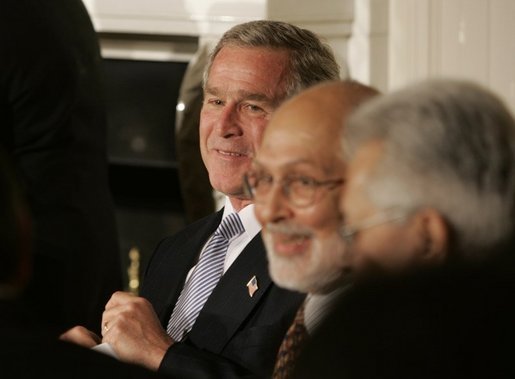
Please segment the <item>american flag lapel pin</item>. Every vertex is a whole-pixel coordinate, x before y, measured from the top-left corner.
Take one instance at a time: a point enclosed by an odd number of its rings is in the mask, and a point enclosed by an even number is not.
[[[254,275],[249,281],[246,286],[247,286],[249,295],[251,297],[253,297],[254,293],[259,289],[256,276]]]

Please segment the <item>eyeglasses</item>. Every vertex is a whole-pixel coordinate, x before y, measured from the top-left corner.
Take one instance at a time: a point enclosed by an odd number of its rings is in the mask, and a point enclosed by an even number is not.
[[[315,200],[317,191],[322,187],[326,187],[330,189],[336,188],[344,183],[344,179],[335,179],[323,181],[319,181],[308,176],[292,175],[282,178],[278,183],[281,188],[283,194],[291,204],[297,207],[306,207],[312,205]],[[262,203],[269,194],[274,182],[274,177],[268,174],[251,171],[244,175],[244,186],[248,196],[252,198],[257,203]]]
[[[340,237],[344,240],[347,245],[351,245],[354,241],[355,237],[358,232],[388,223],[400,221],[408,219],[410,213],[405,210],[402,210],[394,208],[390,208],[379,212],[375,214],[370,217],[365,219],[360,222],[353,225],[342,225],[339,231]]]

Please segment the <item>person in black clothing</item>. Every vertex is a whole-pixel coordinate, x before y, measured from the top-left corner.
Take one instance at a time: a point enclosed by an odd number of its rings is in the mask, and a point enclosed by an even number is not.
[[[359,283],[342,297],[333,311],[307,345],[299,362],[294,378],[394,378],[398,379],[419,378],[514,378],[513,353],[515,306],[512,300],[515,293],[514,245],[506,248],[504,257],[484,265],[447,265],[416,270],[396,275],[377,277]]]
[[[86,9],[80,0],[3,0],[0,4],[0,144],[12,159],[26,193],[34,222],[34,272],[27,295],[31,305],[41,320],[50,323],[60,331],[79,322],[95,330],[99,329],[100,315],[111,293],[122,288],[122,275],[113,205],[108,186],[106,151],[106,118],[101,86],[100,61],[98,42]]]
[[[125,364],[105,355],[71,344],[59,341],[51,329],[41,321],[38,313],[28,312],[22,299],[24,289],[31,276],[32,257],[31,253],[32,221],[24,198],[13,173],[12,166],[4,151],[0,149],[0,339],[2,343],[0,349],[0,376],[7,379],[18,378],[153,378],[158,376],[140,367]]]

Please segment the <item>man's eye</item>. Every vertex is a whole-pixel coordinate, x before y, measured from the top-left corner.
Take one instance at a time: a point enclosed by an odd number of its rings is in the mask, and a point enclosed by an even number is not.
[[[207,103],[211,105],[218,106],[219,106],[223,105],[223,101],[219,99],[215,99],[217,98],[213,99],[208,99]]]
[[[272,183],[273,179],[272,176],[268,175],[261,175],[256,178],[256,183],[259,185],[267,185],[271,183]]]
[[[304,176],[298,176],[300,177],[295,177],[290,179],[290,183],[291,183],[294,185],[304,187],[310,187],[314,186],[315,182],[316,181],[312,178]]]
[[[243,107],[243,109],[249,112],[254,113],[261,113],[265,112],[263,108],[254,104],[244,104]]]

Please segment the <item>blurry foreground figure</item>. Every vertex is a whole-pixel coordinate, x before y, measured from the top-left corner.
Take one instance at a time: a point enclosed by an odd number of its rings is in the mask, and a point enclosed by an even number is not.
[[[512,344],[515,337],[513,296],[515,292],[514,246],[515,158],[515,120],[497,97],[479,86],[467,82],[440,80],[421,83],[371,101],[356,112],[347,123],[346,149],[350,154],[348,182],[340,203],[346,221],[340,232],[349,250],[356,283],[342,298],[333,313],[306,349],[295,378],[331,378],[337,376],[348,378],[457,378],[513,377]]]
[[[2,342],[0,349],[0,376],[5,379],[22,378],[157,378],[157,375],[140,367],[125,364],[99,353],[70,344],[59,341],[40,319],[38,314],[27,311],[21,298],[31,274],[31,236],[31,219],[25,203],[11,169],[11,165],[2,151],[0,151],[0,338]]]
[[[467,82],[438,80],[425,82],[372,101],[364,106],[349,120],[345,145],[350,155],[348,181],[339,203],[346,220],[341,232],[351,255],[356,273],[393,272],[418,267],[456,261],[478,261],[490,258],[491,251],[512,238],[514,233],[515,173],[515,121],[503,103],[495,96],[479,86]]]
[[[515,338],[515,306],[512,300],[515,293],[514,246],[503,251],[508,255],[503,259],[483,265],[448,265],[433,267],[359,283],[348,291],[306,347],[299,363],[294,378],[333,378],[337,377],[353,379],[392,378],[398,379],[467,378],[515,378],[515,367],[513,363],[513,342]]]
[[[340,139],[347,117],[360,105],[379,93],[375,89],[354,81],[335,81],[321,84],[304,91],[282,105],[274,114],[264,135],[263,142],[246,177],[247,186],[255,202],[255,213],[263,228],[263,237],[267,250],[270,274],[277,286],[308,294],[306,301],[299,310],[281,345],[272,378],[290,378],[296,356],[302,347],[303,343],[314,331],[329,309],[334,299],[345,287],[348,282],[345,251],[338,233],[341,217],[338,208],[340,191],[345,182],[345,162]]]

